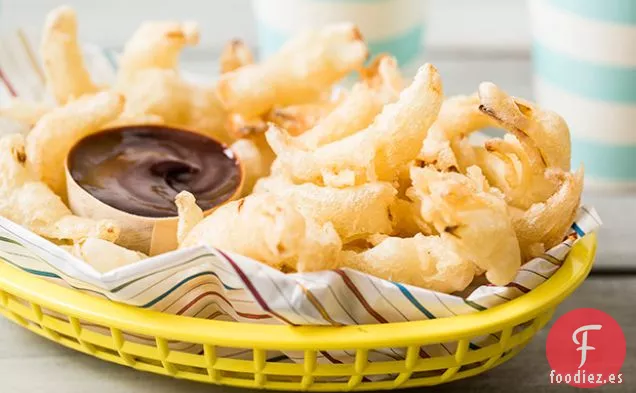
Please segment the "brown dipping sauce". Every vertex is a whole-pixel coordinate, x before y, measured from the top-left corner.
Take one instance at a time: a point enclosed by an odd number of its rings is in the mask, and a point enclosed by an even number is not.
[[[240,165],[232,151],[221,143],[207,137],[191,132],[162,126],[140,125],[109,129],[82,139],[68,154],[68,167],[72,178],[85,190],[99,200],[115,208],[135,215],[149,217],[172,217],[178,215],[174,200],[179,191],[187,190],[195,196],[198,206],[205,211],[230,199],[239,190],[242,175]]]

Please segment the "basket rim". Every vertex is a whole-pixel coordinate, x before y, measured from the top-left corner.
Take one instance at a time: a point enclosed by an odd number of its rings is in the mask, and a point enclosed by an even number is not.
[[[291,350],[320,349],[403,347],[411,345],[455,341],[494,332],[522,323],[559,304],[584,281],[592,268],[597,246],[597,237],[595,233],[590,233],[575,244],[564,263],[551,278],[533,290],[513,300],[486,310],[468,314],[429,320],[381,324],[341,326],[302,326],[272,325],[208,320],[162,313],[117,303],[83,294],[28,274],[0,260],[0,289],[18,297],[63,314],[129,332],[135,332],[165,339],[242,348]]]

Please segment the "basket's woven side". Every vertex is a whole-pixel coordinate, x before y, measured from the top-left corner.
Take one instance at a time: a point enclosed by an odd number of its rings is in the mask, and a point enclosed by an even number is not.
[[[451,349],[443,356],[429,356],[418,342],[404,348],[404,359],[381,362],[369,362],[369,355],[375,351],[387,351],[387,348],[341,348],[356,357],[352,364],[319,363],[317,358],[326,352],[318,348],[307,348],[302,352],[302,361],[293,363],[281,356],[270,356],[281,352],[276,349],[234,348],[248,353],[243,361],[222,355],[231,353],[230,348],[202,343],[181,344],[176,350],[169,338],[148,336],[140,331],[123,331],[91,321],[82,320],[70,315],[63,315],[0,290],[0,313],[20,325],[55,342],[99,358],[140,370],[196,381],[244,387],[253,387],[284,390],[358,390],[387,389],[434,385],[479,374],[513,357],[550,320],[554,309],[545,310],[535,318],[514,326],[497,326],[497,330],[490,332],[496,342],[478,349],[470,344],[476,337],[467,337],[453,343],[437,343]],[[198,348],[194,354],[190,348]]]

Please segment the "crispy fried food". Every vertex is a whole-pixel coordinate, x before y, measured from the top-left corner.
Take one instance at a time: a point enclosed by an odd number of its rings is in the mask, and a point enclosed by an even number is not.
[[[384,96],[384,102],[390,102],[395,101],[405,86],[405,82],[400,72],[396,58],[387,54],[379,54],[371,61],[370,65],[364,68],[360,72],[361,81],[380,94]]]
[[[0,171],[3,175],[0,179],[0,215],[26,227],[37,234],[50,239],[64,241],[77,241],[91,237],[98,238],[113,242],[119,235],[120,230],[116,223],[111,220],[95,220],[74,216],[57,195],[33,173],[27,168],[24,136],[20,134],[13,134],[0,138]]]
[[[392,230],[392,222],[389,212],[389,207],[395,199],[396,191],[390,183],[375,182],[342,189],[327,187],[322,187],[309,183],[301,185],[290,186],[274,192],[278,197],[296,207],[300,213],[321,225],[330,222],[338,233],[345,243],[357,239],[366,237],[373,234],[389,234]]]
[[[118,84],[121,88],[138,72],[150,69],[175,70],[178,65],[179,55],[186,46],[193,46],[199,43],[199,28],[196,22],[153,21],[143,23],[125,45],[119,64]]]
[[[269,127],[267,120],[261,117],[248,118],[236,113],[232,113],[227,116],[225,127],[232,138],[237,139],[247,138],[264,134]]]
[[[490,185],[502,191],[513,212],[514,226],[519,242],[523,260],[527,260],[542,253],[562,240],[572,222],[579,203],[582,189],[582,172],[575,175],[570,173],[570,142],[569,129],[563,119],[555,113],[544,110],[529,102],[508,95],[492,83],[487,82],[480,84],[478,96],[458,97],[445,103],[437,122],[433,126],[424,144],[420,157],[423,164],[432,166],[440,170],[454,170],[466,173],[467,165],[479,165]],[[501,139],[492,139],[485,142],[484,146],[471,146],[465,138],[469,133],[486,126],[498,126],[510,132]]]
[[[259,116],[251,118],[247,118],[237,113],[231,113],[227,115],[225,127],[231,137],[238,140],[244,138],[263,134],[268,128],[267,122],[264,118]],[[252,53],[244,42],[238,39],[234,39],[227,43],[221,54],[220,61],[221,74],[223,74],[234,71],[244,66],[255,63]],[[253,152],[248,150],[254,147],[250,142],[239,145],[239,149],[244,149],[248,155]]]
[[[467,169],[468,175],[446,172],[438,172],[430,168],[411,168],[413,187],[408,194],[413,199],[419,200],[421,205],[421,214],[425,221],[431,224],[441,237],[454,245],[456,252],[461,256],[486,272],[486,277],[492,284],[505,285],[512,280],[521,264],[521,254],[510,214],[502,195],[495,189],[490,189],[486,180],[478,167],[474,166]]]
[[[47,86],[59,104],[64,104],[71,100],[76,99],[84,95],[95,93],[99,90],[92,80],[85,66],[81,51],[77,38],[77,21],[75,12],[70,6],[61,6],[51,11],[46,18],[40,49]]]
[[[4,194],[11,192],[12,190],[20,187],[27,182],[36,180],[33,175],[26,166],[26,154],[24,144],[24,135],[17,133],[0,136],[0,173],[3,173],[0,177],[0,191]]]
[[[342,242],[331,223],[327,223],[320,225],[311,219],[306,219],[306,225],[303,242],[303,249],[295,263],[287,264],[287,268],[299,272],[308,272],[335,269],[338,265],[338,257],[342,247]]]
[[[150,69],[135,73],[128,83],[120,87],[120,91],[126,98],[126,104],[124,116],[132,118],[153,115],[161,117],[166,124],[191,130],[214,138],[225,143],[229,143],[233,140],[225,130],[225,122],[226,114],[219,101],[213,88],[194,85],[183,80],[174,70],[164,69]]]
[[[575,173],[566,172],[559,169],[552,169],[547,172],[548,177],[555,179],[559,185],[557,191],[544,202],[533,204],[528,210],[513,209],[513,221],[524,260],[528,260],[541,254],[562,241],[567,234],[578,210],[580,202],[583,185],[584,172],[582,168]]]
[[[296,138],[294,142],[309,149],[315,149],[320,146],[342,139],[368,127],[382,110],[385,105],[396,101],[403,86],[403,82],[394,57],[382,56],[375,59],[374,63],[363,74],[363,81],[355,85],[342,103],[314,127]]]
[[[181,244],[190,231],[200,222],[205,218],[202,210],[196,203],[194,195],[186,191],[181,191],[175,198],[175,203],[178,210],[178,216],[177,239],[179,244]]]
[[[114,242],[119,238],[120,228],[114,220],[95,220],[73,215],[60,198],[56,195],[42,182],[30,182],[21,187],[18,192],[13,193],[9,203],[11,211],[6,217],[28,228],[41,236],[51,239],[76,241],[88,238],[98,238],[110,242]],[[47,206],[44,208],[34,208],[34,206]]]
[[[306,104],[292,105],[284,107],[275,107],[265,115],[252,118],[247,118],[237,113],[230,114],[227,118],[226,127],[231,136],[237,139],[261,135],[265,133],[269,127],[270,122],[286,130],[290,135],[295,136],[305,133],[309,129],[322,122],[322,119],[327,116],[334,108],[338,106],[340,99],[336,98],[337,99],[325,98],[318,101]]]
[[[466,137],[471,133],[484,128],[497,125],[495,121],[479,110],[480,101],[478,96],[475,94],[470,96],[454,96],[444,101],[437,118],[431,127],[423,144],[418,158],[424,165],[431,165],[440,171],[458,171],[464,173],[467,167],[475,164],[474,154],[471,146],[466,147]]]
[[[271,193],[262,193],[231,202],[219,208],[192,229],[179,247],[183,248],[202,244],[237,253],[260,261],[275,268],[299,271],[311,271],[329,269],[337,264],[337,255],[341,248],[341,241],[331,224],[320,225],[302,215],[297,209]]]
[[[289,179],[283,176],[279,175],[269,175],[271,176],[264,177],[258,180],[252,191],[253,194],[255,194],[267,192],[276,193],[284,191],[287,188],[294,185]],[[272,170],[276,167],[275,162],[272,166]]]
[[[483,270],[490,281],[499,285],[507,284],[514,276],[521,262],[519,247],[508,210],[502,196],[489,188],[486,180],[476,166],[468,169],[469,176],[453,173],[441,173],[428,168],[412,168],[413,187],[408,194],[412,201],[394,198],[390,207],[394,222],[401,216],[401,220],[392,225],[393,231],[409,238],[370,236],[371,241],[378,244],[368,250],[344,251],[341,255],[341,265],[359,270],[379,277],[448,293],[465,289],[476,274]],[[308,195],[316,195],[315,185],[288,186],[287,190],[305,186]],[[355,212],[357,217],[368,215],[369,207]],[[317,207],[309,206],[308,212],[320,211]],[[438,235],[426,236],[422,233],[431,233],[434,228]],[[346,188],[340,192],[352,192]],[[338,202],[340,207],[347,204]],[[346,208],[341,215],[346,216]],[[336,229],[340,226],[334,222]]]
[[[6,118],[11,119],[25,125],[25,126],[32,127],[41,117],[52,109],[48,104],[27,101],[16,98],[12,98],[7,106],[0,107],[0,118]]]
[[[298,135],[312,127],[340,103],[338,99],[324,95],[314,102],[295,105],[273,107],[270,111],[262,115],[249,117],[238,113],[232,113],[227,117],[226,128],[233,138],[238,139],[263,134],[268,128],[268,121],[285,128],[291,135]],[[238,70],[240,68],[253,63],[253,57],[251,52],[241,40],[232,40],[225,47],[221,57],[221,74]]]
[[[555,113],[543,110],[528,102],[509,96],[495,85],[487,82],[481,84],[479,90],[480,110],[496,121],[498,125],[510,132],[503,140],[492,140],[487,142],[484,149],[475,149],[478,165],[482,167],[491,184],[504,192],[510,205],[526,210],[534,203],[544,201],[557,190],[558,184],[555,179],[546,176],[546,171],[551,168],[570,171],[570,142],[569,129],[563,119]]]
[[[524,147],[529,146],[534,147],[538,152],[538,157],[530,156],[533,165],[538,161],[546,167],[553,168],[558,168],[566,171],[570,171],[570,162],[571,152],[569,128],[563,118],[553,112],[544,110],[527,101],[509,96],[494,84],[489,82],[484,82],[479,86],[480,110],[496,120],[516,137]]]
[[[481,168],[491,185],[503,191],[509,204],[520,209],[527,209],[534,203],[545,201],[557,189],[557,182],[545,176],[547,168],[558,168],[568,172],[570,157],[570,139],[567,124],[557,114],[544,110],[529,102],[509,96],[492,83],[486,82],[480,85],[478,95],[454,97],[445,102],[438,118],[424,142],[419,158],[420,164],[431,166],[443,171],[458,171],[465,174],[467,166],[477,165]],[[502,127],[509,132],[502,140],[497,138],[486,141],[484,146],[472,146],[467,139],[468,134],[488,126]]]
[[[234,71],[246,65],[254,63],[253,55],[251,51],[243,41],[238,39],[233,39],[225,45],[220,57],[220,70],[222,74]]]
[[[324,99],[319,101],[306,104],[293,105],[285,107],[276,107],[271,110],[266,117],[267,121],[276,124],[286,130],[290,135],[295,136],[303,134],[308,130],[318,125],[341,103],[342,95],[340,97]]]
[[[77,243],[72,246],[61,246],[68,252],[87,263],[101,273],[105,273],[121,267],[126,266],[147,258],[145,254],[136,251],[130,250],[107,241],[95,238],[87,238],[87,239]]]
[[[418,234],[411,238],[386,237],[373,247],[362,252],[348,251],[341,252],[340,265],[392,281],[416,286],[446,293],[464,290],[473,279],[475,273],[472,263],[456,253],[455,248],[450,239],[441,237]]]
[[[546,168],[542,165],[533,165],[528,153],[532,147],[524,148],[514,135],[508,134],[502,139],[493,139],[486,141],[485,148],[477,147],[473,149],[477,162],[492,185],[500,189],[505,194],[507,202],[514,207],[525,209],[538,202],[544,201],[557,189],[555,178],[546,177]]]
[[[124,101],[123,97],[115,93],[109,92],[102,92],[95,95],[82,98],[70,103],[65,106],[57,108],[43,116],[42,118],[28,135],[26,141],[26,149],[28,161],[28,165],[32,171],[58,195],[65,196],[66,185],[65,178],[64,163],[71,148],[81,139],[101,129],[103,125],[117,118],[123,109]]]
[[[260,134],[249,138],[239,139],[230,146],[231,150],[236,154],[243,168],[244,180],[243,182],[242,195],[249,195],[252,191],[257,181],[269,175],[271,166],[274,160],[275,156],[265,139],[264,135]]]
[[[366,46],[357,28],[353,24],[345,23],[326,27],[316,31],[312,30],[304,32],[284,45],[278,52],[260,64],[247,65],[236,70],[222,75],[217,83],[217,90],[220,98],[227,110],[251,118],[266,114],[275,106],[286,106],[314,101],[334,83],[350,72],[361,67],[368,54]]]
[[[397,197],[389,207],[389,211],[393,225],[393,231],[390,235],[402,237],[411,237],[421,233],[425,235],[429,235],[433,234],[433,231],[429,224],[423,220],[420,213],[421,207],[419,201],[415,200],[415,201],[405,198],[401,198]]]
[[[304,253],[306,224],[305,219],[298,211],[288,205],[281,203],[277,198],[270,194],[261,194],[230,203],[220,208],[193,229],[180,247],[186,247],[198,244],[207,244],[228,251],[233,251],[254,258],[277,268],[292,267],[299,261]]]
[[[386,106],[384,108],[367,131],[371,131],[376,142],[376,156],[374,162],[379,179],[394,179],[401,168],[416,157],[431,125],[435,120],[439,112],[443,98],[441,79],[436,68],[429,64],[425,64],[418,72],[412,84],[401,93],[397,102]]]
[[[335,142],[320,147],[312,151],[306,150],[302,147],[295,145],[292,137],[283,130],[274,125],[270,125],[270,129],[265,134],[268,142],[277,157],[272,166],[272,174],[282,176],[297,184],[309,182],[319,185],[334,187],[347,187],[378,179],[373,163],[376,145],[361,132]]]
[[[103,128],[111,128],[127,126],[136,125],[161,125],[165,123],[162,117],[154,114],[145,114],[133,116],[127,114],[123,114],[123,115],[112,121],[106,124]]]
[[[441,81],[437,71],[431,64],[426,64],[418,72],[412,84],[401,93],[397,102],[387,105],[368,128],[340,140],[321,146],[311,152],[297,143],[286,133],[273,125],[266,134],[268,142],[277,155],[277,169],[296,183],[311,182],[315,184],[337,187],[345,187],[375,180],[384,181],[394,181],[400,168],[416,158],[429,127],[436,118],[442,100]]]

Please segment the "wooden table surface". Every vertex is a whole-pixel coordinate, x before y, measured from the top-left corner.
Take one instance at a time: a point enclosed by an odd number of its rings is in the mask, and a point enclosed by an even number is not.
[[[158,393],[189,392],[248,392],[244,390],[187,382],[135,371],[125,367],[104,362],[59,346],[21,328],[4,319],[0,319],[0,393],[74,393],[147,392]],[[636,294],[636,250],[630,226],[636,217],[636,195],[622,196],[587,190],[584,201],[596,207],[605,223],[599,235],[599,246],[596,266],[591,276],[559,309],[557,316],[575,308],[586,307],[598,308],[612,315],[621,325],[627,339],[627,357],[622,370],[624,381],[623,385],[606,386],[597,391],[622,392],[636,392],[636,308],[632,305]],[[443,76],[447,94],[470,93],[483,80],[492,80],[515,95],[531,97],[531,66],[526,53],[460,54],[450,52],[430,54],[428,59],[438,66]],[[550,385],[548,364],[545,357],[545,341],[549,327],[542,330],[538,335],[517,357],[484,375],[434,388],[435,392],[567,392],[575,389],[562,385]],[[195,71],[210,70],[210,63],[192,58],[185,67]]]

